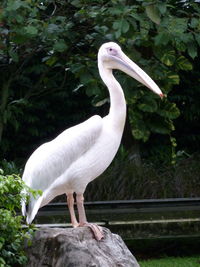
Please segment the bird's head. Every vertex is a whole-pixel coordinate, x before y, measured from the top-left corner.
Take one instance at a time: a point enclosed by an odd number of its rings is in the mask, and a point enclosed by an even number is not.
[[[104,43],[100,48],[98,54],[98,61],[100,73],[101,75],[101,68],[109,70],[116,69],[120,70],[124,72],[138,81],[150,89],[155,93],[159,95],[161,98],[164,96],[162,92],[153,80],[136,64],[124,54],[119,45],[113,42],[107,42],[109,43]]]

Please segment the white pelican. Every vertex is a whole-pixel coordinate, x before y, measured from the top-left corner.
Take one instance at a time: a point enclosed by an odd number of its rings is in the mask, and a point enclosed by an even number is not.
[[[101,46],[98,53],[98,65],[100,76],[107,87],[110,95],[110,107],[109,114],[102,118],[96,115],[81,123],[64,131],[53,140],[43,144],[35,150],[28,160],[22,177],[25,183],[30,187],[37,190],[42,190],[43,194],[35,199],[31,195],[26,211],[26,203],[22,203],[22,212],[26,219],[27,223],[30,224],[36,215],[39,208],[49,203],[55,197],[61,194],[66,194],[71,220],[73,227],[82,226],[89,226],[92,230],[96,239],[99,240],[103,237],[102,229],[96,225],[87,222],[84,207],[84,200],[83,195],[86,188],[87,184],[103,173],[106,168],[110,165],[119,147],[124,127],[126,114],[126,104],[124,94],[120,85],[113,75],[112,70],[117,69],[122,71],[134,78],[160,96],[163,97],[161,90],[147,74],[124,54],[119,45],[113,42],[108,42]],[[74,210],[74,193],[76,193],[76,200],[79,218],[79,222],[77,221]]]

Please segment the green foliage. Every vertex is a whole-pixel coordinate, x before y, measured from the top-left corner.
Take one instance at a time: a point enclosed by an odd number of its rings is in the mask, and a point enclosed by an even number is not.
[[[76,103],[81,99],[85,101],[88,110],[93,114],[93,109],[89,107],[89,101],[95,106],[100,106],[107,102],[108,94],[99,77],[96,61],[97,50],[104,41],[117,41],[122,47],[124,51],[154,79],[168,97],[161,101],[158,97],[130,78],[122,74],[116,74],[123,86],[130,111],[129,118],[131,125],[133,138],[147,142],[152,134],[157,133],[169,136],[176,130],[174,120],[178,118],[180,114],[174,95],[181,95],[181,82],[186,74],[190,75],[195,70],[200,43],[199,3],[188,1],[184,2],[178,1],[148,1],[138,0],[133,3],[129,1],[91,1],[87,0],[65,1],[38,1],[4,0],[0,12],[0,55],[1,69],[4,74],[0,78],[2,86],[0,98],[0,140],[4,139],[1,149],[4,154],[8,153],[12,148],[10,132],[20,133],[21,142],[29,145],[20,146],[20,155],[16,153],[16,157],[23,157],[28,153],[25,149],[32,151],[32,143],[41,143],[46,139],[51,138],[57,134],[56,128],[59,123],[67,126],[78,122],[85,118],[85,113],[82,117]],[[60,109],[52,107],[57,104],[54,99],[58,100]],[[64,108],[64,100],[69,108]],[[46,124],[45,130],[40,126]],[[189,90],[193,90],[192,84]],[[32,138],[28,141],[28,136]],[[65,117],[61,114],[66,113]],[[62,129],[61,125],[58,129]]]
[[[12,212],[14,211],[16,207],[19,207],[21,199],[22,199],[21,192],[21,191],[23,187],[23,183],[20,177],[16,175],[12,174],[14,175],[0,176],[0,192],[1,196],[0,201],[0,206],[5,208]],[[23,198],[25,197],[24,195]]]
[[[0,262],[2,267],[4,266],[8,267],[9,266],[17,266],[14,264],[22,265],[26,262],[26,258],[23,252],[23,247],[22,247],[24,236],[24,235],[21,228],[21,220],[22,220],[20,216],[13,216],[12,212],[8,210],[2,209],[0,209],[0,219],[1,217],[0,226],[0,230],[1,234],[0,241]]]
[[[21,203],[22,199],[26,199],[26,195],[29,190],[24,184],[20,177],[14,174],[12,175],[4,175],[2,169],[0,169],[0,266],[2,267],[21,266],[26,263],[27,259],[23,251],[24,238],[28,237],[28,233],[32,229],[22,230],[22,216],[17,215],[16,211],[21,209]]]

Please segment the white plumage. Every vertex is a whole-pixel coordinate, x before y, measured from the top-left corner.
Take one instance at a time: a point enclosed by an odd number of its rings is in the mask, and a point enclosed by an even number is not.
[[[83,205],[83,194],[88,183],[100,175],[109,165],[112,161],[119,147],[125,122],[126,112],[126,104],[122,88],[112,74],[112,69],[119,69],[136,79],[162,97],[163,95],[161,91],[148,75],[143,71],[123,53],[121,49],[116,43],[111,42],[103,44],[99,50],[98,57],[98,65],[100,74],[102,79],[107,86],[110,94],[110,102],[111,104],[109,113],[106,117],[102,118],[96,115],[81,123],[64,131],[53,140],[42,145],[36,149],[27,161],[23,175],[23,179],[28,186],[34,189],[39,189],[43,192],[42,196],[34,199],[31,195],[27,211],[26,204],[22,202],[22,214],[27,216],[27,223],[31,223],[37,213],[39,208],[45,205],[58,195],[66,193],[68,199],[68,203],[73,227],[87,225],[93,230],[96,239],[100,240],[103,236],[100,228],[92,224],[87,223]],[[73,193],[77,194],[77,204],[79,216],[79,225],[75,217],[73,203]]]

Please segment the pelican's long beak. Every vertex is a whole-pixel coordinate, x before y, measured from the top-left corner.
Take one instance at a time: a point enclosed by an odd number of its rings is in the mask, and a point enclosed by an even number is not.
[[[121,51],[120,55],[112,56],[111,57],[115,67],[113,68],[118,69],[124,72],[138,81],[150,89],[155,93],[159,95],[162,99],[164,96],[164,95],[160,89],[157,85],[141,68],[131,60]]]

